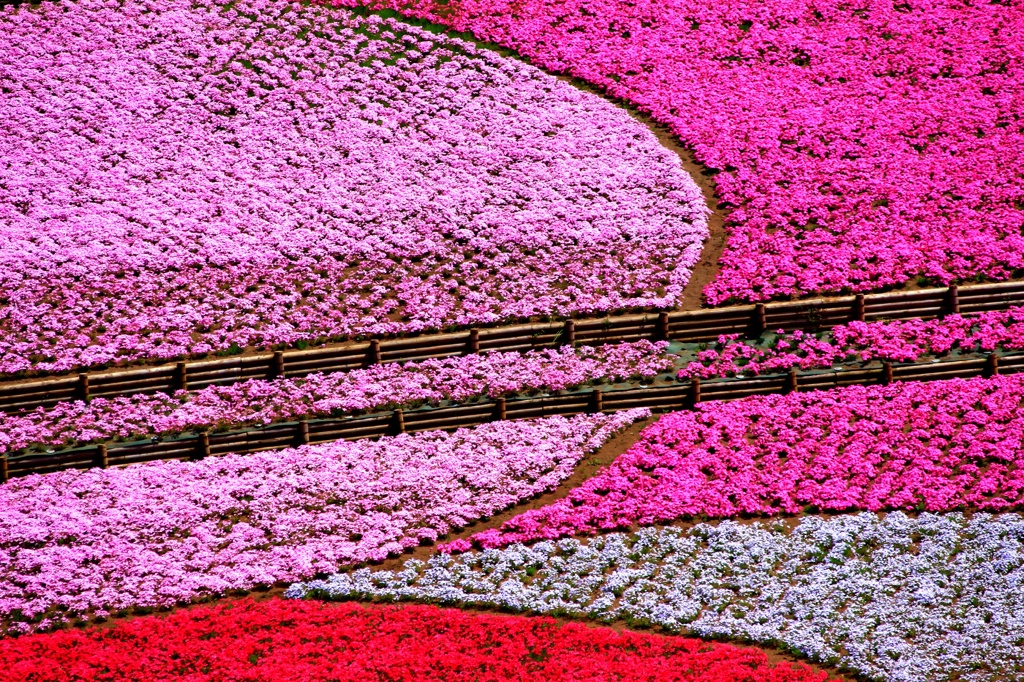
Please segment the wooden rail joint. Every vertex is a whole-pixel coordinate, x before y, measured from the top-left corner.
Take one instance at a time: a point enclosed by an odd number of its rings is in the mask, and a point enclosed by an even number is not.
[[[659,313],[655,340],[662,341],[669,341],[669,315],[667,311]]]
[[[83,402],[90,402],[90,378],[88,373],[80,373],[77,378],[76,391],[76,397]]]
[[[507,408],[506,399],[503,397],[499,397],[495,399],[495,418],[500,421],[507,420]]]
[[[749,332],[749,336],[753,339],[760,338],[767,330],[767,311],[765,303],[757,303],[754,309]]]
[[[574,320],[570,319],[565,321],[562,337],[562,345],[574,346],[576,341],[576,325]]]
[[[209,432],[207,431],[201,431],[198,435],[195,452],[194,453],[194,459],[198,461],[210,456],[211,452]]]
[[[368,349],[365,363],[367,366],[378,365],[382,363],[382,356],[380,346],[380,342],[377,338],[370,341]]]
[[[947,313],[951,315],[958,315],[960,312],[959,295],[959,288],[955,283],[949,286],[947,292],[945,306]]]
[[[174,386],[175,390],[188,391],[188,381],[187,364],[183,362],[176,363]]]
[[[595,387],[592,392],[591,399],[593,413],[601,413],[604,411],[603,400],[603,392],[599,387]]]
[[[469,335],[468,349],[470,354],[480,354],[480,331],[477,327],[470,330]]]

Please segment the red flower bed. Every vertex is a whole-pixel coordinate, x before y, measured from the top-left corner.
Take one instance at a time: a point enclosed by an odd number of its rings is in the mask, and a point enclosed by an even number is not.
[[[166,617],[152,616],[124,622],[110,629],[60,632],[0,641],[0,659],[4,662],[0,676],[5,680],[211,680],[392,680],[701,680],[759,682],[824,681],[828,675],[799,664],[770,665],[764,652],[693,639],[613,630],[573,623],[560,625],[555,620],[476,613],[425,606],[372,606],[274,600],[259,602],[248,600],[178,611]]]

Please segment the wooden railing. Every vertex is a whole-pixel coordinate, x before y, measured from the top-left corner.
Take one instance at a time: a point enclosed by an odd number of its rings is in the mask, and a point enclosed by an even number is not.
[[[45,473],[72,468],[111,467],[156,460],[192,460],[225,453],[249,453],[341,439],[360,439],[400,433],[466,427],[496,420],[535,418],[556,415],[573,415],[588,412],[614,412],[643,406],[659,412],[687,409],[702,401],[741,399],[747,396],[833,388],[857,384],[877,384],[898,381],[921,381],[1024,372],[1024,352],[970,356],[915,363],[874,363],[861,367],[809,371],[759,377],[682,381],[661,381],[657,385],[585,389],[551,395],[515,397],[413,409],[400,409],[348,417],[273,424],[265,427],[217,433],[198,433],[126,443],[109,443],[52,452],[20,454],[0,458],[0,480],[36,473]]]
[[[232,358],[220,358],[40,379],[0,383],[0,411],[9,412],[51,406],[61,401],[202,388],[214,384],[224,385],[255,378],[300,377],[313,373],[349,370],[378,363],[404,362],[490,351],[521,351],[552,347],[568,343],[597,344],[649,339],[688,342],[714,341],[722,334],[739,334],[754,337],[773,329],[820,331],[853,321],[928,319],[952,313],[980,313],[1024,304],[1024,282],[1012,282],[718,308],[685,312],[653,313],[468,330],[458,332],[344,344],[313,349],[263,353]]]

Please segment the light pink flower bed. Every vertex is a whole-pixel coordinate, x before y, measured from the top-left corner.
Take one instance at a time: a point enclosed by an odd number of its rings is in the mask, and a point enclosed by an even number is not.
[[[670,307],[679,302],[708,230],[703,196],[675,156],[627,112],[513,59],[392,20],[271,0],[195,3],[178,0],[63,1],[0,9],[0,305],[0,373],[55,371],[142,359],[344,339],[353,335],[408,332],[545,315],[592,314],[632,307]]]
[[[459,0],[340,0],[340,4],[388,7],[445,24],[515,50],[540,66],[578,76],[641,108],[666,125],[713,171],[723,203],[734,206],[721,274],[705,292],[711,304],[817,292],[864,291],[921,277],[942,283],[977,277],[1004,279],[1024,269],[1024,134],[1020,105],[1024,92],[1024,5],[1018,2],[838,2],[659,0]]]
[[[741,401],[700,405],[698,411],[670,413],[644,431],[639,442],[602,472],[558,502],[514,517],[500,527],[445,546],[449,552],[473,547],[499,547],[518,542],[699,517],[732,517],[742,514],[767,515],[800,513],[809,507],[829,511],[905,509],[936,512],[963,509],[1002,511],[1021,507],[1024,497],[1024,375],[850,388],[829,391],[749,398]]]
[[[434,432],[368,441],[330,443],[277,452],[217,457],[193,463],[161,462],[108,470],[70,471],[18,479],[0,487],[0,631],[21,632],[134,607],[161,607],[257,586],[308,578],[353,562],[383,559],[550,489],[569,476],[582,457],[598,448],[612,435],[650,412],[634,410],[610,416],[596,415],[489,424],[449,434]]]

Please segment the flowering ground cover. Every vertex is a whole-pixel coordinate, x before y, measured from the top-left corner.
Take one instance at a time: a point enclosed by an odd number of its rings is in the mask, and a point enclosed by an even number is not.
[[[396,364],[377,365],[361,370],[312,375],[299,379],[251,380],[226,386],[213,386],[195,391],[179,391],[173,395],[161,394],[62,402],[52,408],[14,414],[0,414],[0,453],[32,447],[56,447],[116,439],[132,439],[178,434],[191,430],[232,428],[402,406],[407,407],[484,397],[497,397],[520,392],[557,391],[594,382],[615,382],[634,378],[649,379],[674,366],[673,360],[666,352],[667,343],[642,341],[597,347],[563,348],[522,353],[496,353]]]
[[[620,681],[826,682],[827,674],[812,672],[806,665],[770,664],[763,652],[717,643],[559,622],[549,618],[527,618],[467,612],[430,606],[371,606],[278,600],[241,601],[180,611],[163,618],[152,616],[121,623],[111,629],[29,636],[0,642],[0,656],[4,661],[4,679],[13,682],[68,682],[97,679],[129,681],[179,679],[225,682],[296,680],[485,681],[579,680]]]
[[[638,442],[603,471],[549,506],[525,512],[492,529],[442,547],[448,551],[500,546],[543,538],[549,539],[696,517],[734,517],[740,515],[799,514],[808,508],[834,512],[897,509],[939,511],[966,509],[996,511],[1021,508],[1024,495],[1024,375],[982,379],[900,383],[887,386],[854,386],[828,391],[754,397],[734,402],[701,404],[697,410],[669,414],[643,431]]]
[[[974,316],[951,315],[939,320],[922,320],[855,322],[838,326],[823,334],[810,334],[799,331],[788,334],[782,331],[769,335],[770,340],[741,340],[737,335],[721,336],[717,344],[697,353],[697,358],[680,372],[681,377],[711,378],[741,374],[757,375],[785,372],[791,369],[815,369],[856,362],[884,361],[913,362],[925,357],[942,357],[954,352],[969,353],[1024,349],[1024,308],[1015,306],[1005,311],[989,312]]]
[[[1024,612],[1024,519],[1016,513],[999,516],[926,513],[915,519],[898,512],[881,517],[867,513],[824,519],[806,516],[793,529],[781,522],[747,525],[727,520],[716,526],[701,524],[689,529],[645,529],[635,534],[609,534],[586,541],[568,539],[453,556],[438,554],[427,563],[410,560],[403,571],[357,571],[290,587],[288,596],[336,599],[418,600],[450,605],[472,605],[609,621],[620,619],[698,636],[735,638],[787,648],[808,658],[853,671],[869,680],[900,682],[998,682],[1020,678],[1024,665],[1020,615]]]
[[[336,4],[387,7],[444,24],[513,49],[543,67],[577,76],[648,112],[692,148],[714,176],[722,203],[733,207],[720,275],[704,292],[709,303],[878,288],[923,278],[943,283],[972,278],[1006,279],[1024,270],[1024,185],[1021,181],[1024,141],[1019,102],[1024,94],[1024,45],[1016,38],[1024,28],[1024,6],[1017,2],[965,3],[946,0],[924,3],[868,1],[863,3],[774,0],[754,5],[742,2],[575,0],[335,0]]]
[[[113,440],[127,440],[175,435],[194,430],[221,430],[275,422],[429,404],[581,388],[587,384],[632,381],[671,380],[676,369],[680,379],[780,373],[793,368],[808,370],[880,360],[913,361],[959,353],[1024,350],[1024,308],[1016,308],[973,316],[948,316],[942,320],[853,323],[819,334],[777,332],[752,341],[724,335],[712,346],[648,341],[513,353],[496,352],[448,359],[374,366],[366,369],[293,379],[257,380],[176,393],[64,402],[47,409],[0,415],[0,454],[29,448],[46,449]]]
[[[159,462],[109,470],[67,471],[18,479],[0,487],[0,633],[14,634],[119,612],[168,606],[278,582],[307,578],[351,563],[384,559],[555,487],[570,475],[578,462],[622,428],[649,413],[644,409],[609,416],[595,415],[489,424],[448,434],[437,432],[383,438],[378,441],[337,442],[275,452],[211,458],[198,462]]]
[[[708,231],[703,196],[676,156],[624,110],[520,62],[395,20],[270,0],[194,4],[183,0],[79,0],[0,10],[0,157],[0,373],[55,371],[127,361],[342,339],[355,335],[408,332],[542,315],[587,314],[633,307],[671,307],[678,302]]]

